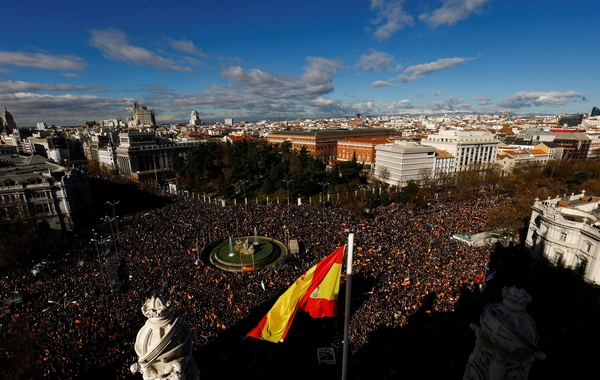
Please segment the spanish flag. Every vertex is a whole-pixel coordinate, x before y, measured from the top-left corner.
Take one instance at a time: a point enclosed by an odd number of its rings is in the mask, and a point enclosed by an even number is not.
[[[262,319],[256,327],[245,336],[277,343],[283,342],[292,323],[295,313],[299,310],[308,312],[314,318],[331,316],[335,315],[340,282],[341,269],[345,246],[342,246],[311,268],[299,278],[280,296],[271,309]]]

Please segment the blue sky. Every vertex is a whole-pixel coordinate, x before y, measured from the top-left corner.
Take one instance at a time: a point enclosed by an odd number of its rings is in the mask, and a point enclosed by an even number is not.
[[[444,0],[440,1],[340,0],[269,1],[265,0],[175,1],[138,0],[120,1],[23,0],[7,2],[0,8],[3,17],[0,41],[0,107],[7,107],[21,127],[41,122],[58,125],[81,125],[84,121],[117,118],[125,120],[131,113],[132,100],[155,109],[158,122],[186,122],[194,109],[207,121],[311,118],[349,116],[359,113],[371,115],[412,115],[462,112],[483,113],[507,111],[519,114],[550,114],[587,112],[600,103],[598,93],[599,29],[593,17],[596,3],[589,1]]]

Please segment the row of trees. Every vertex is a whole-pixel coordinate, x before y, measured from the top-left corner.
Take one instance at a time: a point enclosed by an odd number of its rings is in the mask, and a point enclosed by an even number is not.
[[[331,170],[326,170],[326,163],[310,156],[306,150],[296,151],[291,148],[291,144],[271,145],[264,141],[252,140],[225,144],[210,142],[199,147],[189,153],[186,161],[174,154],[173,158],[173,169],[183,189],[201,194],[205,193],[222,196],[228,199],[248,197],[252,198],[278,194],[282,197],[286,197],[289,188],[290,197],[298,195],[306,196],[320,193],[324,184],[331,186],[350,183],[356,185],[366,183],[366,177],[363,173],[362,166],[354,160],[340,163]]]

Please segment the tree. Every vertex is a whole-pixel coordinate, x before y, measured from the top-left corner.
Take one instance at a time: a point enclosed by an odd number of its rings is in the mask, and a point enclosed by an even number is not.
[[[379,176],[379,181],[383,183],[388,183],[388,181],[390,177],[390,172],[388,168],[384,166],[380,168],[378,178]]]

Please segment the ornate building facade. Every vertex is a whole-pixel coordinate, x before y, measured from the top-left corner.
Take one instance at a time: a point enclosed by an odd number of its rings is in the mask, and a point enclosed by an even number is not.
[[[37,231],[49,229],[72,231],[88,226],[96,221],[95,214],[87,177],[84,173],[78,170],[72,170],[46,161],[46,159],[38,155],[26,156],[0,156],[0,222],[23,221],[30,223]]]
[[[537,198],[532,208],[532,212],[525,244],[532,256],[536,259],[551,265],[569,269],[587,283],[600,285],[600,197],[587,196],[584,190],[581,194],[561,197],[542,201]]]

